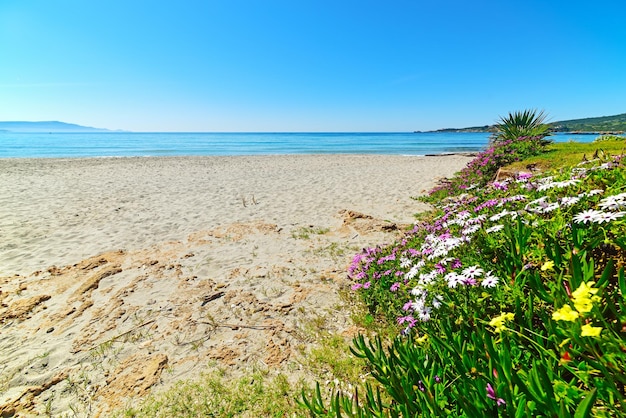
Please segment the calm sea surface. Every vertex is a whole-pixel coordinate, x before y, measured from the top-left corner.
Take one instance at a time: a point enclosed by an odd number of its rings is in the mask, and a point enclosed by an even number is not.
[[[209,156],[301,154],[363,154],[416,155],[475,152],[485,149],[490,134],[482,133],[124,133],[120,132],[86,133],[22,133],[0,132],[0,158],[46,158],[156,156]],[[556,134],[552,138],[559,143],[571,139],[581,142],[592,142],[597,135]]]

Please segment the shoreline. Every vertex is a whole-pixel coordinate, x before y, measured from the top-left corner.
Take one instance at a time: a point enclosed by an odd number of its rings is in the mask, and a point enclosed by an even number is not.
[[[386,154],[376,153],[289,153],[267,154],[246,154],[224,155],[126,155],[78,156],[29,157],[0,157],[0,162],[38,160],[60,160],[65,161],[86,160],[109,159],[143,159],[147,158],[152,159],[185,158],[248,158],[252,157],[269,158],[292,157],[397,157],[443,157],[452,156],[473,157],[481,151],[472,151],[444,152],[438,153],[413,154],[397,153]]]

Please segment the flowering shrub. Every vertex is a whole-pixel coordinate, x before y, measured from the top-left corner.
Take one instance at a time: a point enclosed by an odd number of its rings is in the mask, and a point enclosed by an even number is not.
[[[515,140],[510,139],[495,143],[486,150],[481,152],[462,170],[453,179],[443,182],[438,186],[430,191],[433,200],[439,200],[451,194],[457,193],[458,190],[470,190],[476,187],[481,187],[493,180],[499,168],[516,161],[519,161],[532,156],[539,155],[544,149],[547,142],[542,135],[532,137],[521,137]],[[493,187],[498,187],[498,183],[495,183]]]
[[[509,180],[466,189],[441,201],[429,220],[419,222],[403,240],[391,246],[370,248],[355,256],[349,270],[354,292],[359,292],[373,314],[398,324],[400,334],[388,348],[378,339],[355,338],[353,350],[356,355],[368,359],[380,388],[366,387],[364,396],[338,394],[328,407],[319,398],[304,401],[314,415],[381,416],[551,416],[626,416],[626,317],[625,310],[626,280],[624,270],[626,263],[626,170],[619,157],[605,161],[591,161],[552,176],[521,175]],[[480,165],[484,155],[471,162],[470,166]],[[467,178],[456,180],[466,185]]]

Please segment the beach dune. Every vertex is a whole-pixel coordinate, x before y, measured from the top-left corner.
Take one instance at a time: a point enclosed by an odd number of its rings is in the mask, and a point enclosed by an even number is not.
[[[467,156],[415,157],[367,155],[290,155],[274,156],[58,159],[0,159],[0,324],[1,330],[0,413],[34,417],[50,407],[56,413],[82,407],[97,416],[178,380],[196,377],[212,360],[235,371],[260,364],[276,370],[295,370],[288,365],[298,361],[298,328],[315,315],[332,315],[335,331],[345,333],[352,327],[337,292],[348,285],[345,270],[353,254],[363,247],[395,240],[426,206],[413,199],[435,185],[437,180],[457,172],[471,159]],[[82,390],[67,389],[77,384]]]

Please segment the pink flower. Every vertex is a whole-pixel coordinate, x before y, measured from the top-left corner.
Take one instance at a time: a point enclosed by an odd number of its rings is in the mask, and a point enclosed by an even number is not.
[[[501,398],[497,398],[495,391],[489,382],[486,387],[487,393],[487,397],[496,401],[497,406],[507,405],[506,404],[506,402]]]

